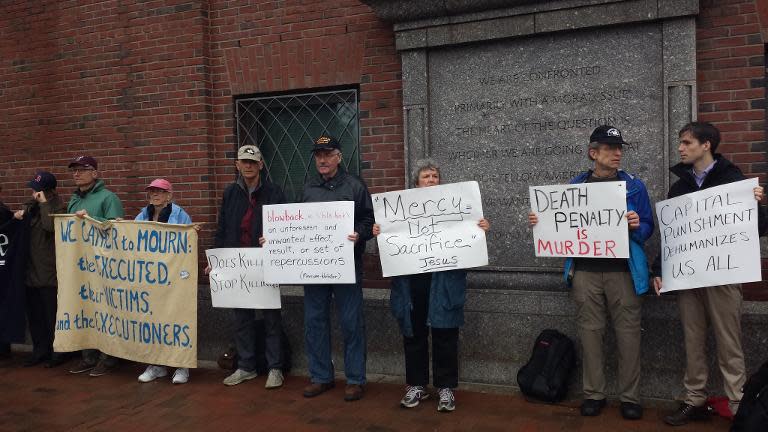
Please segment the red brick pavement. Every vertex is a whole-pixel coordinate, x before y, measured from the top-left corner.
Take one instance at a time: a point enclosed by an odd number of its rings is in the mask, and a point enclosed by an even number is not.
[[[343,382],[338,382],[334,390],[312,399],[303,398],[300,391],[307,382],[305,377],[289,376],[283,389],[265,390],[263,377],[232,387],[222,386],[221,381],[227,374],[220,369],[192,369],[190,383],[183,385],[171,385],[169,376],[143,385],[136,380],[143,366],[126,362],[113,374],[97,378],[68,374],[65,366],[54,369],[20,367],[21,358],[17,357],[0,367],[0,431],[161,431],[353,431],[383,432],[396,431],[504,431],[517,432],[586,431],[694,431],[699,432],[728,431],[729,422],[719,418],[678,428],[667,427],[661,422],[662,410],[647,409],[643,420],[633,422],[623,421],[614,402],[597,418],[585,418],[578,415],[577,400],[564,405],[529,404],[519,396],[461,390],[457,392],[457,410],[452,413],[437,413],[434,398],[409,411],[398,406],[404,386],[379,382],[368,384],[364,398],[357,402],[343,402]]]

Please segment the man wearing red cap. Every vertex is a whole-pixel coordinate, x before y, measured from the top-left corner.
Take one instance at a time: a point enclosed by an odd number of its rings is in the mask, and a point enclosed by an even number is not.
[[[99,174],[97,162],[92,156],[78,156],[69,165],[69,169],[72,174],[77,188],[74,192],[68,204],[67,212],[75,214],[80,217],[88,216],[101,221],[125,217],[121,202],[117,196],[106,188],[103,180],[99,179]],[[95,377],[107,374],[117,366],[117,358],[105,354],[93,349],[82,350],[82,360],[68,371],[77,374],[91,371],[90,376]]]

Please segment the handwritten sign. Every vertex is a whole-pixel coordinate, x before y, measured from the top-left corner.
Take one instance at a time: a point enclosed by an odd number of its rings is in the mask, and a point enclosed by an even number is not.
[[[538,215],[539,221],[533,228],[535,255],[545,257],[629,258],[628,227],[626,217],[626,183],[622,181],[614,182],[590,183],[563,185],[537,186],[528,187],[532,211]]]
[[[294,284],[347,284],[356,282],[354,255],[354,244],[346,237],[354,231],[354,201],[336,201],[330,202],[270,205],[263,206],[264,236],[268,242],[264,245],[264,278],[267,283]]]
[[[197,367],[197,234],[192,226],[130,221],[101,223],[91,218],[82,219],[69,215],[55,215],[55,223],[57,277],[59,282],[58,305],[54,347],[56,351],[71,351],[95,348],[117,357],[151,364],[159,364],[177,367]]]
[[[758,179],[749,179],[703,190],[656,203],[656,210],[660,226],[663,292],[727,284],[761,281],[760,256],[757,220],[757,202],[754,198],[753,189],[758,186]]]
[[[281,309],[281,303],[280,290],[279,285],[264,283],[263,248],[221,248],[206,250],[206,256],[211,269],[209,275],[212,303],[213,307],[230,308],[273,309]]]
[[[485,232],[477,226],[479,220],[483,218],[482,204],[478,182],[463,182],[458,183],[377,194],[373,195],[374,215],[382,233],[377,237],[383,273],[385,277],[482,266],[488,264],[488,258]]]

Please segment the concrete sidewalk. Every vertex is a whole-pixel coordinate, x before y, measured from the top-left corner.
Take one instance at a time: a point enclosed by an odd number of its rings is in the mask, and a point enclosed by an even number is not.
[[[264,390],[265,377],[261,377],[234,387],[226,387],[220,382],[228,373],[217,369],[196,369],[191,371],[190,383],[183,385],[171,385],[170,376],[143,385],[136,380],[144,366],[124,361],[119,370],[109,375],[97,378],[67,373],[68,364],[54,369],[21,367],[22,353],[17,353],[11,360],[0,364],[0,431],[186,431],[367,431],[376,432],[399,431],[505,431],[536,432],[569,431],[611,432],[622,431],[728,431],[729,422],[720,418],[676,428],[665,426],[661,420],[665,410],[647,408],[643,420],[630,422],[621,418],[616,403],[611,403],[599,418],[587,418],[579,416],[577,400],[561,405],[532,404],[517,395],[460,390],[456,393],[457,409],[452,413],[437,413],[434,397],[413,409],[400,409],[399,401],[404,391],[404,386],[380,381],[369,383],[364,399],[356,402],[343,402],[343,382],[338,381],[334,390],[309,400],[302,396],[302,389],[308,382],[303,376],[289,376],[282,389]]]

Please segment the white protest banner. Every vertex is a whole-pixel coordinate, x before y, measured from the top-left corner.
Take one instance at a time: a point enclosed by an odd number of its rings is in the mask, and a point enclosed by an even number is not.
[[[263,232],[267,242],[264,246],[264,278],[267,283],[292,284],[347,284],[356,282],[354,255],[354,244],[346,237],[354,232],[354,201],[336,201],[329,202],[267,205],[263,206]]]
[[[381,229],[381,233],[377,238],[384,277],[483,266],[489,264],[485,233],[477,224],[483,218],[482,203],[478,183],[472,181],[376,194],[372,196],[375,218]]]
[[[680,196],[657,203],[656,209],[661,237],[662,279],[662,292],[728,284],[761,281],[760,249],[757,219],[757,202],[754,198],[753,189],[758,186],[758,179],[748,179]]]
[[[211,269],[209,276],[212,303],[213,307],[226,308],[272,309],[281,309],[280,287],[277,285],[264,282],[263,256],[263,248],[220,248],[206,250],[206,256]]]
[[[81,218],[71,215],[55,215],[56,264],[59,287],[54,350],[65,352],[86,349],[97,349],[117,357],[143,363],[192,368],[197,367],[197,233],[192,225],[179,225],[143,221],[100,222],[90,218]]]
[[[560,185],[536,186],[529,187],[531,210],[538,215],[538,222],[533,228],[535,256],[543,257],[629,258],[628,226],[626,218],[626,183],[622,181]]]

